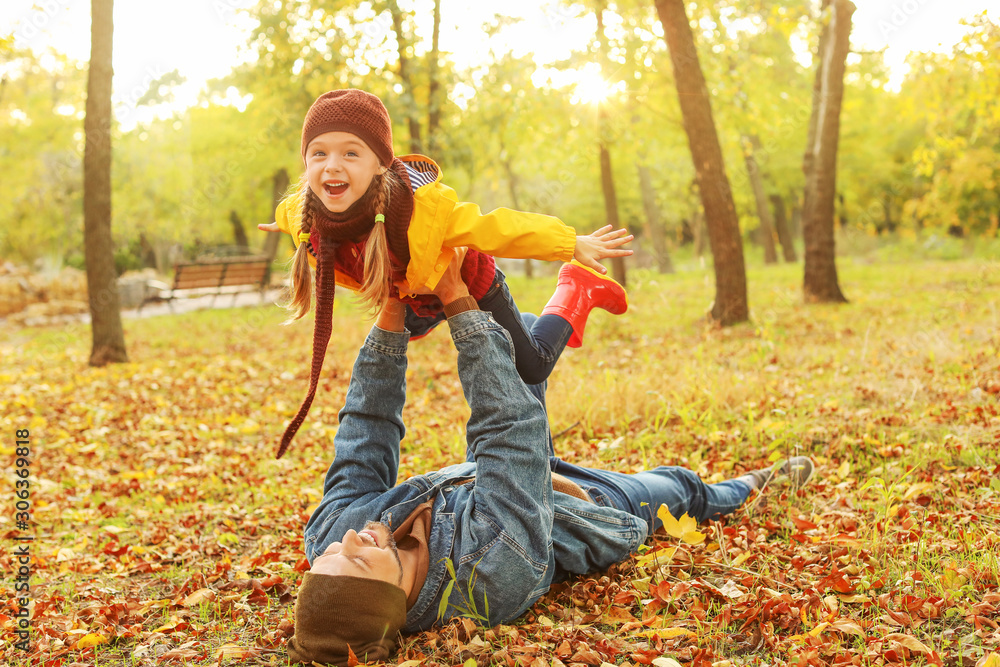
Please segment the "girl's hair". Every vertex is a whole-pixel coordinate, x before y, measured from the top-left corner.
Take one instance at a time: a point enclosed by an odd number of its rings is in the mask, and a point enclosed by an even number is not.
[[[365,244],[363,279],[359,295],[359,299],[365,309],[372,315],[377,314],[389,297],[393,274],[393,269],[384,222],[376,222]],[[390,201],[392,189],[398,178],[390,168],[382,174],[375,176],[371,195],[373,199],[373,211],[375,215],[386,215]]]
[[[394,268],[389,249],[384,223],[375,223],[365,245],[363,277],[358,295],[363,307],[372,315],[377,314],[389,296]],[[286,324],[301,318],[310,311],[312,298],[312,273],[308,258],[309,252],[306,243],[300,243],[292,259],[291,278],[287,308],[292,314]],[[372,185],[364,197],[373,197],[373,215],[386,215],[393,187],[403,185],[391,169],[380,175],[374,176]],[[306,176],[302,176],[298,190],[303,192],[301,216],[301,233],[311,233],[318,207],[322,206],[309,187]]]
[[[293,313],[284,324],[288,324],[306,315],[311,308],[312,294],[312,273],[309,262],[308,243],[300,242],[292,259],[292,264],[290,276],[289,301],[285,307]],[[301,233],[311,233],[315,214],[315,208],[319,203],[309,187],[306,174],[300,178],[299,191],[304,193],[301,202]]]

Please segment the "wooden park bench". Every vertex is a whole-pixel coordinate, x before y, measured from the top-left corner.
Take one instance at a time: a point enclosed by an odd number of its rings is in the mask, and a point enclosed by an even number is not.
[[[259,291],[262,302],[270,281],[270,262],[267,258],[255,256],[229,256],[231,257],[210,258],[189,262],[180,262],[175,265],[174,279],[172,285],[157,281],[147,281],[147,294],[139,308],[139,312],[146,303],[166,301],[172,312],[172,301],[176,298],[211,296],[213,306],[217,297],[226,294],[232,294],[234,306],[237,294],[249,291]]]

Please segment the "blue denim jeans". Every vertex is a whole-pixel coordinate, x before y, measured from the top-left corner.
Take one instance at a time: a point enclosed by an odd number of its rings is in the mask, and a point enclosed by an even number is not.
[[[550,431],[548,438],[551,471],[571,479],[587,491],[596,504],[625,511],[646,521],[650,533],[663,526],[656,513],[660,505],[665,504],[677,519],[686,513],[700,521],[718,518],[739,509],[751,492],[749,485],[735,479],[707,485],[692,471],[682,467],[664,466],[633,474],[581,467],[566,462],[556,457]],[[530,392],[545,406],[546,382],[527,386]],[[530,326],[535,316],[524,314],[525,326]]]
[[[585,490],[597,504],[623,510],[646,521],[650,533],[663,525],[655,515],[661,504],[665,504],[673,516],[680,518],[685,512],[700,522],[710,518],[718,518],[739,509],[752,490],[747,484],[734,479],[707,485],[693,472],[681,467],[661,466],[644,472],[629,474],[612,471],[584,468],[553,458],[550,462],[550,470],[573,480]]]
[[[512,297],[505,281],[505,275],[497,268],[493,283],[482,299],[478,302],[481,310],[490,312],[495,320],[509,333],[514,347],[515,366],[521,379],[528,385],[544,382],[548,377],[572,334],[572,328],[566,320],[556,315],[523,317]],[[414,338],[425,335],[445,318],[443,313],[432,317],[420,317],[407,307],[405,325]]]

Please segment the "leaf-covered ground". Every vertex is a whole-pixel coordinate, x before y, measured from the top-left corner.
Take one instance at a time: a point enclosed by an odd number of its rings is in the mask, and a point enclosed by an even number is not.
[[[662,533],[650,540],[644,553],[611,569],[555,587],[517,624],[483,629],[468,621],[407,638],[395,660],[402,664],[592,665],[611,664],[776,665],[985,664],[1000,643],[1000,262],[987,260],[866,266],[846,260],[840,271],[849,306],[805,306],[800,303],[800,267],[755,268],[749,275],[754,324],[721,330],[703,322],[713,292],[711,276],[698,270],[667,277],[635,271],[630,277],[631,313],[616,319],[599,312],[590,321],[583,349],[567,351],[550,382],[549,403],[558,454],[577,463],[629,472],[657,464],[686,465],[713,482],[767,464],[773,455],[810,454],[819,465],[815,483],[800,491],[779,485],[766,491],[726,521],[700,526],[708,538],[696,546]],[[345,298],[337,307],[335,330],[317,403],[288,455],[273,461],[276,442],[306,389],[312,321],[281,327],[277,307],[202,312],[126,322],[131,364],[88,369],[89,328],[10,330],[0,333],[2,448],[7,467],[0,531],[4,536],[0,659],[10,665],[286,664],[294,598],[305,563],[300,533],[321,488],[353,359],[367,329]],[[462,459],[467,409],[460,392],[450,338],[443,329],[412,345],[402,478]],[[16,650],[15,537],[31,535],[32,653]],[[30,430],[32,523],[27,533],[15,527],[15,433]],[[511,281],[524,310],[539,310],[555,280]]]

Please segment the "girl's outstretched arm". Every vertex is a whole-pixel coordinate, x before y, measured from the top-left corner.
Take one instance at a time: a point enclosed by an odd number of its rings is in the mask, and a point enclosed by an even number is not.
[[[279,226],[277,222],[273,222],[267,223],[258,224],[258,229],[264,231],[273,232],[277,232],[282,231]]]
[[[629,249],[623,249],[619,247],[633,240],[634,236],[627,233],[626,229],[613,230],[611,225],[606,225],[589,235],[576,237],[576,244],[573,258],[578,262],[605,275],[607,271],[598,261],[610,257],[620,257],[632,255],[633,251]]]

